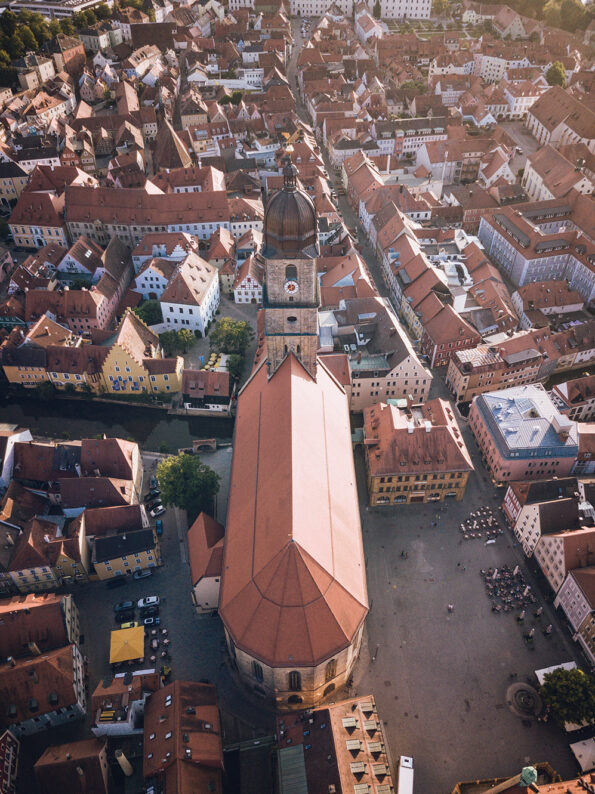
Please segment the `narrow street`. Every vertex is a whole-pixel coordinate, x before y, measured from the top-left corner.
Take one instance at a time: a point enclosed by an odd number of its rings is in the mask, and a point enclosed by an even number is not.
[[[535,669],[571,659],[583,662],[552,607],[550,593],[543,590],[508,528],[492,546],[482,541],[463,542],[458,525],[479,507],[490,506],[504,523],[499,509],[506,489],[494,488],[467,420],[457,415],[459,427],[474,465],[463,502],[450,503],[439,511],[433,504],[370,508],[367,503],[365,463],[359,450],[355,455],[370,607],[365,636],[349,696],[374,693],[394,757],[404,754],[415,757],[416,790],[441,794],[452,789],[455,781],[516,772],[524,765],[546,758],[564,778],[573,775],[574,763],[564,738],[555,726],[520,721],[508,705],[506,692],[512,675],[533,682]],[[531,653],[515,621],[493,615],[479,572],[480,568],[518,565],[555,631],[549,640],[539,636]],[[337,202],[346,226],[358,229],[358,248],[381,295],[388,294],[380,266],[356,214],[344,195]],[[296,88],[297,60],[303,45],[299,20],[293,20],[295,44],[287,71],[301,120],[312,123]],[[446,367],[435,369],[430,397],[453,401],[445,383]],[[509,131],[523,150],[514,160],[520,168],[533,147],[516,125]],[[320,146],[330,181],[336,184],[335,171],[324,148]],[[446,603],[456,604],[455,614],[447,614]],[[408,550],[408,562],[403,562],[402,549]],[[453,730],[443,731],[447,723]]]

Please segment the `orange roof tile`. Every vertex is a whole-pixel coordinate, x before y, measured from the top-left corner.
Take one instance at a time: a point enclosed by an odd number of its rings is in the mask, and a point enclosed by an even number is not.
[[[366,582],[347,401],[344,392],[320,360],[315,381],[294,356],[288,356],[269,380],[266,366],[260,365],[242,390],[238,402],[220,607],[220,614],[236,646],[272,666],[314,666],[351,644],[368,611]]]

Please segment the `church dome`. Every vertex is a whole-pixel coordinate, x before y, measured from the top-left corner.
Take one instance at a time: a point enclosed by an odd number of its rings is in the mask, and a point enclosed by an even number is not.
[[[275,254],[281,256],[313,255],[318,242],[318,233],[316,213],[312,200],[305,192],[297,188],[297,168],[289,161],[283,170],[284,182],[283,188],[272,195],[267,203],[264,222],[265,244],[267,255]]]

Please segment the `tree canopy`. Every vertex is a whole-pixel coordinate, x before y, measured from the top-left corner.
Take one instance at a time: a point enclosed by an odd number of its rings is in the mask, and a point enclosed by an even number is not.
[[[549,68],[546,73],[546,80],[550,86],[564,86],[566,78],[565,70],[563,64],[559,61],[555,61]]]
[[[584,722],[592,724],[595,720],[595,678],[578,669],[568,670],[558,668],[545,676],[544,683],[540,689],[540,694],[543,700],[551,709],[552,717],[561,727],[566,722],[580,724]]]
[[[178,343],[182,349],[183,353],[186,353],[190,347],[192,347],[196,342],[196,338],[192,331],[188,329],[180,329],[177,333]]]
[[[228,317],[222,317],[216,324],[214,329],[210,332],[210,346],[213,351],[231,354],[233,353],[243,355],[254,337],[254,332],[248,322],[238,320]]]
[[[219,489],[220,479],[219,475],[202,461],[198,455],[182,454],[165,458],[158,464],[157,473],[163,502],[167,505],[175,505],[187,511],[189,515],[189,521],[193,521],[200,512],[213,513],[214,499]]]
[[[242,374],[244,366],[244,359],[242,355],[236,354],[231,354],[228,359],[226,365],[227,370],[232,378],[236,380],[239,380]]]
[[[148,325],[155,325],[163,322],[162,310],[159,301],[155,300],[147,300],[138,305],[134,310],[134,313],[138,316]]]

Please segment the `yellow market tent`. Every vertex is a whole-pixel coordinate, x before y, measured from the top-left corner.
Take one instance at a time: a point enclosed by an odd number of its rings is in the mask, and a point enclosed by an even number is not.
[[[131,660],[135,660],[144,658],[144,628],[141,626],[132,628],[111,631],[110,656],[110,663],[112,664]]]

